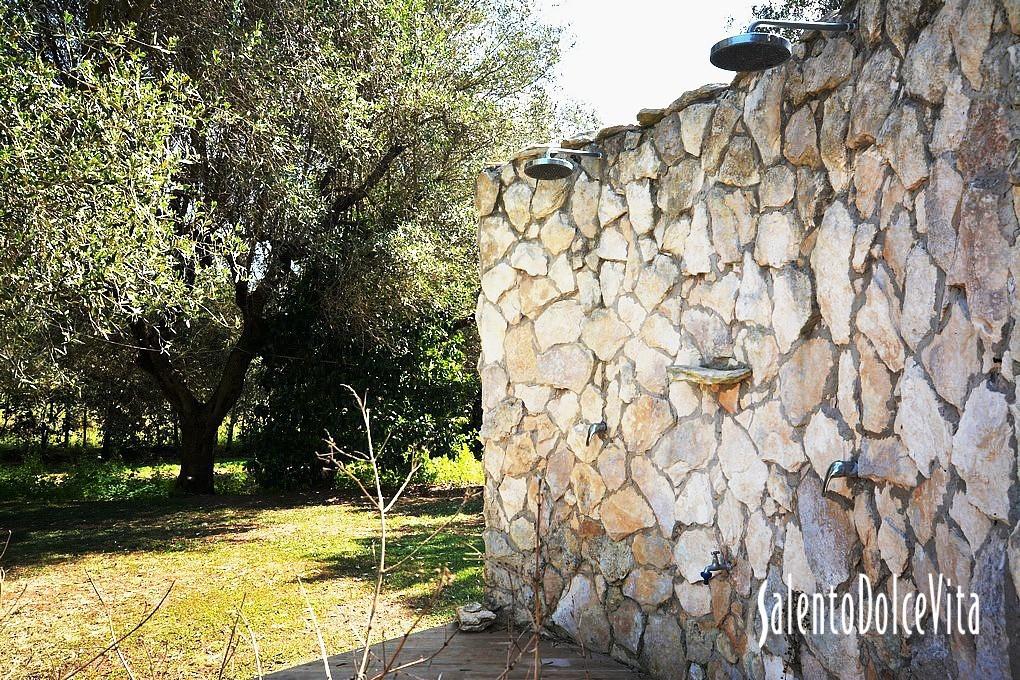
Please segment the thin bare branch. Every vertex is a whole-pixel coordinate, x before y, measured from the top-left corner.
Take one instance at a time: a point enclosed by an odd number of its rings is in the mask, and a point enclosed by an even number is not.
[[[112,615],[109,607],[104,600],[96,584],[86,568],[85,572],[87,579],[98,599],[105,615],[116,653],[122,665],[130,680],[136,680],[132,670],[117,641],[117,637],[113,622]]]
[[[220,668],[217,676],[217,680],[222,680],[227,664],[232,655],[232,647],[234,647],[234,642],[242,610],[246,600],[247,592],[243,593],[240,605],[236,613],[228,640],[224,652]]]
[[[245,616],[242,610],[240,613],[241,619],[246,629],[251,642],[256,668],[256,676],[258,680],[262,680],[263,676],[260,654],[260,650],[256,636],[246,616]]]
[[[329,667],[327,650],[315,612],[307,593],[302,580],[299,575],[298,580],[301,593],[311,618],[312,624],[318,643],[321,657],[323,662],[325,675],[328,680],[332,680],[332,676]]]

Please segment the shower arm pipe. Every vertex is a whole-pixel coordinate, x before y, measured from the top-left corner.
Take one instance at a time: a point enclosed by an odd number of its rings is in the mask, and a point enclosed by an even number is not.
[[[836,32],[848,32],[852,30],[856,27],[856,22],[852,21],[836,22],[808,22],[762,19],[755,21],[748,26],[747,33],[753,33],[763,26],[801,30],[812,30]]]
[[[570,155],[584,157],[602,158],[603,156],[602,151],[592,150],[570,149],[558,147],[548,147],[545,153],[548,155],[557,154]]]

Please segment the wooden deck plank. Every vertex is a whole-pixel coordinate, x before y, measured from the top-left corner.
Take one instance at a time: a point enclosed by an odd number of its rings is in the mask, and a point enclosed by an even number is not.
[[[387,677],[398,680],[493,680],[505,671],[509,648],[515,647],[504,628],[478,633],[456,634],[439,654],[429,662]],[[563,641],[543,640],[540,645],[541,677],[546,680],[645,680],[644,676],[602,654],[583,654],[578,646]],[[450,623],[410,635],[400,654],[399,662],[404,663],[433,654],[455,630],[455,624]],[[266,675],[273,680],[320,680],[326,676],[320,660]],[[351,680],[360,657],[354,651],[329,657],[330,670],[334,680]],[[529,652],[520,658],[509,677],[513,680],[525,680],[530,677],[534,661],[533,652]],[[374,646],[376,656],[391,655],[399,643],[399,638]],[[377,660],[372,667],[378,670],[381,666]],[[521,646],[527,642],[526,636],[520,640]]]

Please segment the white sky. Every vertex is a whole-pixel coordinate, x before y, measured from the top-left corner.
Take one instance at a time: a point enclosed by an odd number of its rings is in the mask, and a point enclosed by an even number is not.
[[[742,32],[751,19],[751,8],[755,0],[538,0],[545,20],[567,26],[560,72],[564,96],[592,105],[604,125],[633,123],[639,109],[666,106],[684,92],[708,83],[729,83],[735,74],[712,67],[709,61],[710,46],[730,34]],[[727,29],[727,20],[734,17],[734,25]]]

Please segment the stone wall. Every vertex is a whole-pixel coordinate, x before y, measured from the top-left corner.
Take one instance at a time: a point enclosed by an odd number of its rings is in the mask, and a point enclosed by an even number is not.
[[[1017,483],[1016,384],[1020,344],[1015,287],[1020,271],[1018,134],[1020,5],[1014,0],[868,0],[844,9],[861,23],[851,36],[808,36],[786,66],[689,93],[665,110],[642,110],[640,125],[607,129],[591,140],[606,153],[567,180],[534,182],[522,173],[527,155],[481,173],[477,187],[482,292],[476,313],[482,346],[486,503],[487,592],[491,602],[527,620],[538,589],[545,624],[662,678],[799,675],[803,677],[1005,677],[1020,672],[1020,487]],[[853,591],[862,572],[883,592],[898,575],[900,598],[938,572],[982,598],[982,635],[773,635],[760,651],[755,596],[761,584],[785,593],[784,574],[797,592]],[[734,388],[712,389],[669,377],[668,366],[704,364],[724,359],[750,365],[753,377]],[[857,458],[861,479],[835,481],[825,495],[820,481],[831,461]],[[698,575],[719,549],[735,561],[733,572],[703,585]],[[602,421],[608,430],[585,444],[588,425]]]

